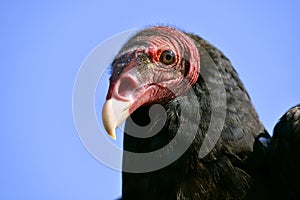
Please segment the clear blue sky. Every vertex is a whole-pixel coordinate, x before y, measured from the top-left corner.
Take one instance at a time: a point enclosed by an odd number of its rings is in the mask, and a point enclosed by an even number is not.
[[[1,123],[0,158],[0,200],[16,199],[47,200],[113,199],[121,195],[120,173],[101,164],[88,153],[80,141],[74,125],[72,111],[72,91],[77,72],[84,59],[95,46],[112,35],[125,30],[158,24],[169,24],[200,35],[221,49],[231,60],[248,90],[262,121],[270,132],[278,119],[288,108],[300,102],[300,65],[299,61],[300,33],[300,3],[293,1],[192,1],[118,1],[114,0],[104,1],[11,1],[5,0],[0,2],[0,51],[1,65],[0,70],[1,106],[0,119]]]

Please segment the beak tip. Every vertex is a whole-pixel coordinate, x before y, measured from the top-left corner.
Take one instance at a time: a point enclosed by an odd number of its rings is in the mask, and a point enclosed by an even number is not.
[[[104,105],[102,112],[102,119],[104,127],[109,136],[113,139],[116,140],[115,127],[115,120],[113,116],[111,101],[112,100],[108,100]]]
[[[108,100],[107,100],[104,105],[102,111],[102,119],[104,127],[109,136],[114,140],[116,140],[116,136],[115,129],[129,116],[129,112],[128,108],[129,106],[129,102],[125,102],[117,100],[113,98],[112,98]]]
[[[109,135],[111,139],[116,140],[116,136],[115,131],[111,131],[113,132],[108,132],[108,136]]]

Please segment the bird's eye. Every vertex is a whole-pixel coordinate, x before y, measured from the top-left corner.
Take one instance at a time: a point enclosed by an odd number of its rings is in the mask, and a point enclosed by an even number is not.
[[[165,50],[164,53],[163,51],[160,57],[160,62],[165,63],[163,64],[169,65],[173,64],[175,61],[175,53],[174,55],[173,51],[169,50]]]

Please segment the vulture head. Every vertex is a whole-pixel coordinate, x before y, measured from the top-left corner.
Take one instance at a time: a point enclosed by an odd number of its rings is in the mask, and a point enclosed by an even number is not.
[[[197,82],[200,71],[200,55],[193,39],[182,32],[176,29],[168,27],[152,27],[142,31],[132,38],[120,51],[116,57],[112,65],[113,71],[110,80],[110,85],[105,104],[103,108],[103,121],[105,129],[112,138],[115,138],[115,128],[119,126],[124,120],[138,108],[143,105],[147,105],[155,103],[164,103],[182,94],[194,84]]]

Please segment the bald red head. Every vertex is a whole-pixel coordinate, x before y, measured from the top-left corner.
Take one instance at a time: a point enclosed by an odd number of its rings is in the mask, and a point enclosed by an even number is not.
[[[168,27],[158,26],[145,29],[138,33],[125,44],[116,57],[112,65],[113,71],[110,80],[110,85],[107,97],[107,101],[103,108],[103,119],[104,125],[109,134],[114,137],[114,129],[128,117],[133,112],[139,107],[146,104],[163,103],[182,94],[188,89],[197,81],[200,71],[200,58],[197,47],[191,38],[184,33],[176,29]]]

